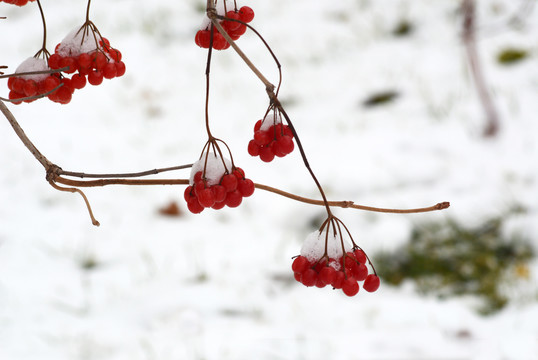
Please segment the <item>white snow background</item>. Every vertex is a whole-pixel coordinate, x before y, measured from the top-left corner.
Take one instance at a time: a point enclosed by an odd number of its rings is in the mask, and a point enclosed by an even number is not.
[[[190,214],[183,203],[183,186],[128,187],[114,186],[85,190],[101,227],[92,226],[80,195],[55,191],[46,183],[43,168],[21,144],[7,121],[0,122],[0,359],[8,360],[314,359],[538,359],[537,263],[532,263],[532,277],[515,289],[526,296],[492,316],[483,317],[474,312],[475,298],[440,299],[418,295],[411,284],[396,288],[382,284],[376,294],[362,292],[350,299],[340,291],[304,287],[292,280],[291,257],[299,253],[303,240],[323,221],[323,209],[258,190],[238,208]],[[281,61],[284,78],[280,96],[298,131],[312,167],[330,198],[383,207],[422,207],[449,200],[453,206],[443,212],[409,215],[374,214],[348,209],[333,209],[367,253],[394,248],[406,240],[414,223],[452,217],[470,226],[503,214],[516,203],[529,210],[506,221],[505,231],[521,233],[538,244],[538,69],[537,65],[538,11],[532,12],[521,29],[505,25],[523,1],[507,0],[478,0],[479,50],[487,80],[503,122],[497,138],[483,139],[484,116],[469,72],[461,40],[461,15],[454,0],[342,0],[336,1],[274,0],[248,2],[257,15],[251,24],[261,32]],[[45,100],[9,107],[40,151],[65,170],[94,173],[131,172],[196,162],[205,142],[204,110],[206,51],[194,45],[194,36],[203,19],[204,1],[94,1],[90,16],[105,37],[122,52],[128,70],[125,76],[76,91],[70,105],[61,105]],[[305,196],[320,197],[297,152],[266,165],[246,152],[255,122],[262,117],[268,104],[265,88],[231,49],[213,54],[210,103],[211,131],[230,145],[235,161],[252,180]],[[0,3],[0,55],[0,63],[13,70],[41,47],[42,28],[36,3],[20,8]],[[42,2],[47,18],[49,51],[85,18],[85,1],[54,0]],[[273,83],[277,81],[276,67],[258,39],[249,32],[237,42]],[[494,57],[507,46],[520,46],[530,50],[530,58],[515,66],[499,66]],[[401,96],[391,105],[368,109],[360,104],[372,92],[394,88]],[[416,25],[410,37],[396,38],[390,32],[402,17]],[[185,214],[171,219],[158,215],[158,209],[177,199]],[[188,170],[163,175],[167,177],[189,178]],[[8,96],[6,81],[2,79],[0,95]]]

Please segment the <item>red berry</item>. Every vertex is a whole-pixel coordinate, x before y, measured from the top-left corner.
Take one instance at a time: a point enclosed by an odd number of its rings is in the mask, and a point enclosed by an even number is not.
[[[247,6],[244,6],[240,8],[239,12],[239,16],[240,20],[246,23],[248,23],[252,21],[254,17],[254,12],[251,8]]]
[[[369,292],[374,292],[379,288],[380,284],[380,280],[378,276],[374,274],[369,274],[366,278],[363,284],[364,291],[365,290]]]
[[[109,53],[110,58],[116,62],[117,62],[121,61],[122,57],[122,55],[120,51],[116,49],[110,48]]]
[[[199,46],[201,46],[203,48],[209,48],[211,35],[209,30],[199,30],[200,34],[198,39],[199,41]]]
[[[227,192],[225,187],[221,185],[215,185],[211,187],[212,190],[215,198],[215,202],[218,203],[223,202],[226,198],[226,196]]]
[[[78,73],[74,75],[73,75],[71,79],[71,83],[74,89],[81,89],[85,87],[86,83],[86,78],[85,76]]]
[[[260,153],[259,155],[261,160],[265,162],[270,162],[274,159],[275,155],[271,147],[263,147],[260,149]]]
[[[51,91],[59,85],[60,85],[61,81],[58,77],[52,75],[45,78],[45,80],[39,84],[43,86],[43,93],[49,92]]]
[[[235,191],[228,192],[226,196],[225,202],[227,206],[232,208],[237,207],[241,204],[242,201],[242,197],[241,193],[237,190],[233,190]]]
[[[228,31],[232,31],[238,28],[241,24],[236,21],[226,20],[222,22],[222,26]],[[226,17],[227,17],[234,20],[240,20],[240,14],[234,11],[229,11],[226,13]]]
[[[264,146],[270,143],[272,139],[271,134],[267,131],[263,130],[259,130],[254,133],[254,138],[253,138],[257,145]]]
[[[250,140],[249,144],[248,145],[248,153],[252,156],[258,156],[260,151],[260,145],[259,145],[254,141],[256,140]]]
[[[192,186],[187,186],[187,187],[184,192],[184,200],[187,201],[192,197],[194,197],[193,188]]]
[[[365,264],[367,260],[366,254],[365,254],[363,250],[359,249],[355,249],[353,253],[354,253],[356,260],[360,263]]]
[[[196,172],[193,178],[194,183],[197,183],[201,181],[202,179],[203,173],[202,171],[198,171],[197,174]]]
[[[24,94],[24,87],[26,83],[26,80],[22,78],[17,77],[13,82],[11,90],[21,94]]]
[[[102,70],[108,62],[106,55],[99,51],[96,51],[93,56],[93,66],[98,70]]]
[[[76,59],[72,57],[65,57],[60,59],[59,64],[59,68],[68,68],[63,72],[70,74],[76,72],[78,69],[78,65]],[[50,62],[50,57],[49,60]]]
[[[356,295],[359,291],[359,284],[358,284],[356,279],[352,277],[348,277],[344,282],[342,286],[342,289],[345,294],[350,297]]]
[[[341,289],[345,280],[345,276],[344,272],[340,271],[337,271],[335,275],[335,279],[334,280],[331,284],[335,289]]]
[[[116,77],[119,77],[124,75],[126,71],[126,67],[124,62],[123,61],[119,61],[119,62],[114,63],[116,67]]]
[[[104,78],[109,79],[116,77],[117,72],[115,63],[111,62],[108,62],[104,67],[102,71],[103,75]]]
[[[244,180],[240,180],[237,187],[240,193],[241,193],[243,197],[247,197],[251,196],[254,192],[255,188],[255,186],[252,180],[248,179],[242,179]]]
[[[64,85],[57,90],[53,93],[49,95],[49,99],[51,99],[51,100],[62,104],[66,104],[70,102],[72,97],[71,87],[70,89],[68,86]],[[52,97],[50,96],[53,95]]]
[[[302,273],[307,270],[310,266],[311,265],[307,258],[303,256],[299,256],[294,259],[294,260],[292,264],[292,270],[296,273]]]
[[[31,97],[37,95],[38,91],[38,87],[36,82],[33,80],[30,79],[26,81],[23,87],[23,90],[26,97]]]
[[[215,203],[211,208],[215,210],[219,210],[223,208],[226,204],[225,201],[220,201],[222,202],[215,202]]]
[[[308,269],[302,273],[301,281],[305,286],[310,287],[315,285],[317,280],[317,273],[312,269]]]
[[[294,148],[294,143],[291,137],[284,135],[277,140],[278,147],[280,151],[281,151],[285,154],[288,154],[292,152]]]
[[[354,263],[352,270],[353,277],[358,281],[362,281],[365,280],[368,274],[368,269],[364,264]]]
[[[221,185],[225,187],[227,192],[230,192],[236,190],[238,183],[237,177],[234,176],[236,175],[230,174],[226,174],[222,177],[221,181]]]
[[[191,197],[187,202],[187,206],[189,210],[190,211],[195,214],[201,213],[204,209],[204,207],[203,206],[199,204],[198,199],[195,197]]]
[[[333,267],[329,266],[324,266],[319,273],[319,278],[326,284],[332,284],[334,281],[336,277],[336,271]]]
[[[63,58],[59,55],[57,54],[53,54],[49,57],[48,62],[49,68],[54,69],[58,69],[62,66],[60,66],[60,62]]]
[[[245,174],[244,170],[238,167],[236,167],[233,172],[233,173],[239,181],[245,179]]]
[[[258,131],[259,130],[260,130],[262,124],[262,120],[258,120],[255,125],[254,128],[254,132]]]
[[[227,48],[228,43],[224,36],[215,30],[214,29],[213,42],[213,48],[216,50],[223,50],[226,48]]]
[[[24,97],[24,94],[16,92],[12,90],[11,89],[8,96],[10,100],[15,100],[20,99]],[[12,101],[13,104],[20,104],[23,102],[21,101]]]
[[[215,198],[213,192],[210,188],[206,188],[201,191],[197,193],[198,201],[200,205],[207,208],[213,206],[215,203]]]
[[[101,71],[97,70],[93,70],[88,73],[88,77],[87,79],[90,84],[95,86],[100,85],[103,81],[103,75]]]

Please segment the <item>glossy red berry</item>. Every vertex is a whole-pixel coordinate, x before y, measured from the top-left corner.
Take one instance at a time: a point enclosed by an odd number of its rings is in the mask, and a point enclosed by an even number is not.
[[[305,286],[310,287],[315,285],[318,277],[316,272],[312,269],[306,269],[302,274],[301,281]]]
[[[239,10],[239,16],[240,20],[246,23],[248,23],[252,21],[255,15],[253,9],[247,6],[242,6]]]
[[[223,185],[226,189],[228,193],[237,189],[238,181],[236,176],[232,174],[227,174],[222,177],[221,183],[222,187]]]
[[[251,196],[254,192],[255,189],[255,185],[252,180],[248,179],[243,179],[238,182],[237,188],[243,197],[247,197]]]
[[[292,264],[292,268],[293,272],[298,273],[302,273],[307,270],[310,266],[311,265],[307,258],[303,256],[299,256],[294,259],[294,260]]]
[[[359,291],[359,284],[358,284],[356,279],[352,277],[349,277],[343,282],[342,289],[345,294],[350,297],[356,295]]]
[[[380,284],[380,280],[378,276],[374,274],[369,274],[366,278],[363,284],[364,291],[365,290],[369,292],[374,292],[379,288]]]

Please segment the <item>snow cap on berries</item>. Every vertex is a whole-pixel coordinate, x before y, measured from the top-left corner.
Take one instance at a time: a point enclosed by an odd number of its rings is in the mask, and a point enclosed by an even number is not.
[[[63,57],[77,56],[83,53],[89,53],[96,50],[101,47],[98,44],[99,39],[95,39],[94,34],[84,28],[77,27],[68,34],[62,41],[59,45],[57,49],[56,53]]]
[[[267,130],[273,126],[282,123],[281,115],[272,111],[267,114],[263,120],[261,125],[260,128],[261,131]]]
[[[194,184],[194,175],[200,171],[204,171],[204,165],[205,167],[205,176],[207,180],[207,184],[211,186],[219,183],[220,180],[226,171],[227,169],[230,173],[232,169],[231,161],[225,158],[218,156],[213,153],[205,153],[198,161],[193,164],[189,181],[190,186]],[[206,156],[207,158],[207,164],[206,161]]]
[[[325,252],[325,241],[327,234],[327,228],[322,232],[316,231],[308,235],[302,246],[300,253],[302,256],[306,257],[308,261],[315,262],[323,256]],[[340,237],[337,233],[336,236],[333,231],[329,232],[327,240],[327,253],[330,258],[336,259],[343,256],[342,245]],[[351,246],[345,239],[343,240],[345,251],[351,251]]]
[[[46,71],[50,70],[47,63],[46,59],[30,57],[21,63],[16,69],[15,73],[20,73],[38,71]],[[49,74],[36,74],[32,75],[25,75],[19,76],[26,80],[33,80],[37,82],[43,80],[49,76]]]

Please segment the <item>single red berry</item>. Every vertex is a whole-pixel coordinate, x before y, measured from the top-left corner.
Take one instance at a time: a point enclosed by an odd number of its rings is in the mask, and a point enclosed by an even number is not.
[[[187,186],[187,187],[184,192],[184,200],[188,202],[191,197],[194,197],[193,188],[192,186]]]
[[[83,53],[78,56],[77,60],[79,69],[79,71],[88,72],[92,66],[92,58],[90,54],[86,53]],[[50,58],[49,61],[50,63]]]
[[[368,268],[364,265],[366,264],[358,263],[354,263],[352,270],[353,277],[358,281],[362,281],[365,280],[368,274]]]
[[[14,81],[13,82],[11,91],[12,90],[20,94],[24,94],[24,87],[26,83],[26,80],[22,78],[16,77]]]
[[[203,48],[209,48],[211,35],[209,30],[200,30],[199,41],[199,46],[201,46]]]
[[[109,55],[111,59],[115,62],[117,62],[121,61],[122,57],[122,53],[119,50],[111,48],[109,50]]]
[[[294,148],[294,144],[293,140],[290,136],[284,135],[277,140],[278,147],[283,153],[288,154],[292,152]]]
[[[294,277],[297,282],[302,282],[302,273],[294,272]]]
[[[230,174],[224,174],[221,180],[221,185],[225,187],[227,192],[230,192],[236,190],[238,183],[237,177],[234,176],[236,175]]]
[[[263,130],[259,130],[254,133],[254,137],[253,138],[257,145],[264,146],[270,143],[272,140],[271,134],[267,131]]]
[[[253,9],[247,6],[242,6],[239,10],[239,16],[240,20],[246,23],[248,23],[252,21],[255,15]]]
[[[329,266],[324,266],[319,273],[319,278],[326,284],[332,284],[334,281],[336,277],[336,271],[333,267]]]
[[[318,275],[317,274],[313,269],[308,269],[302,273],[301,281],[305,286],[310,287],[315,285],[317,280]]]
[[[344,272],[340,271],[337,271],[335,275],[335,277],[332,283],[330,284],[336,289],[341,289],[345,280],[345,276]]]
[[[9,77],[7,82],[8,88],[9,90],[13,90],[13,83],[15,82],[16,78],[17,77]]]
[[[93,65],[96,70],[102,70],[108,62],[108,60],[105,54],[100,51],[96,51],[93,56]]]
[[[109,62],[104,66],[102,71],[103,75],[104,78],[109,79],[116,77],[117,73],[116,67],[115,63],[111,62]]]
[[[226,204],[225,201],[220,201],[222,202],[215,202],[215,203],[211,208],[215,210],[219,210],[223,208]]]
[[[260,130],[262,124],[262,120],[258,120],[255,124],[254,128],[254,132],[258,131],[259,130]]]
[[[260,145],[257,144],[255,140],[250,140],[249,144],[248,145],[248,153],[252,156],[258,156],[260,151]]]
[[[120,77],[124,75],[126,71],[126,66],[124,62],[123,61],[119,61],[114,63],[116,67],[116,77]]]
[[[52,99],[51,100],[62,104],[66,104],[70,102],[72,98],[72,94],[71,89],[67,86],[64,85],[54,92],[54,96],[52,97],[51,98],[49,94],[49,99]]]
[[[16,92],[12,90],[11,89],[8,96],[10,100],[16,100],[20,99],[24,97],[24,94]],[[22,101],[12,101],[12,104],[17,104],[17,105],[22,103]]]
[[[356,279],[352,277],[348,277],[344,282],[342,286],[342,289],[345,294],[350,297],[356,295],[359,291],[359,284],[358,284]]]
[[[204,207],[199,203],[197,198],[195,197],[191,197],[187,202],[187,206],[189,210],[190,211],[195,214],[201,213],[204,209]]]
[[[239,181],[245,179],[245,173],[243,169],[238,167],[236,167],[233,172],[233,173]]]
[[[354,252],[355,257],[358,262],[364,264],[366,263],[367,259],[366,255],[363,250],[359,249],[355,249]]]
[[[315,286],[318,288],[322,288],[326,286],[327,284],[320,279],[319,274],[316,280]]]
[[[60,66],[60,62],[63,58],[58,54],[53,54],[49,57],[48,62],[49,68],[54,69],[58,69],[62,66]]]
[[[242,200],[242,196],[240,192],[237,190],[233,190],[235,191],[228,192],[226,196],[225,202],[227,206],[233,208],[237,207],[241,204]]]
[[[39,85],[43,87],[41,92],[44,93],[52,91],[55,88],[59,85],[60,85],[61,81],[58,77],[52,75],[50,76],[49,76],[43,81]]]
[[[259,156],[262,161],[266,162],[270,162],[274,159],[275,155],[271,147],[262,147],[260,150]]]
[[[236,30],[232,31],[229,32],[230,37],[234,40],[236,40],[240,38],[246,31],[247,30],[247,26],[243,24],[240,24],[240,25]]]
[[[206,182],[203,180],[200,181],[195,183],[194,186],[194,192],[196,196],[199,196],[200,193],[205,190],[207,186],[206,187]]]
[[[37,95],[38,91],[38,87],[37,83],[33,80],[30,79],[26,81],[23,87],[23,89],[25,96],[30,97]]]
[[[226,20],[222,22],[222,26],[228,31],[232,31],[236,29],[241,25],[240,23],[236,21],[231,21],[234,20],[240,20],[240,14],[234,11],[229,11],[226,13],[226,17],[231,19],[233,20]]]
[[[209,188],[205,188],[197,193],[198,201],[199,202],[201,206],[205,207],[205,208],[213,206],[215,203],[215,199],[213,191]]]
[[[302,273],[308,269],[311,265],[307,258],[303,256],[299,256],[294,259],[294,260],[292,264],[292,270],[296,273]]]
[[[72,75],[71,82],[73,88],[77,89],[81,89],[85,87],[87,81],[85,76],[79,73]]]
[[[374,274],[369,274],[366,278],[363,284],[364,291],[365,290],[369,292],[374,292],[379,288],[380,284],[380,280],[378,276]]]
[[[78,69],[78,65],[77,60],[73,57],[64,57],[60,59],[59,64],[59,68],[68,68],[63,72],[70,74],[75,73]]]
[[[93,70],[89,72],[88,75],[87,79],[90,84],[95,86],[100,85],[103,81],[103,75],[101,71],[97,70]]]
[[[218,185],[211,186],[211,191],[212,189],[215,198],[215,202],[218,203],[223,202],[226,198],[226,196],[227,192],[225,187],[217,184]]]
[[[215,30],[214,29],[213,42],[213,48],[216,50],[223,50],[226,48],[227,48],[228,43],[224,36]]]
[[[251,196],[254,192],[255,188],[255,186],[252,180],[248,179],[244,179],[239,181],[237,188],[242,195],[243,197],[247,197]]]
[[[199,172],[196,172],[193,178],[194,183],[197,183],[201,181],[202,180],[203,172],[201,171],[197,171]]]
[[[279,145],[278,141],[274,141],[269,145],[271,148],[273,153],[278,157],[283,157],[287,155],[288,154],[284,152]]]

